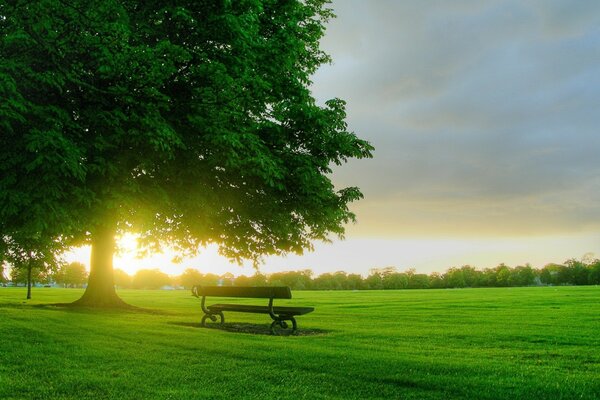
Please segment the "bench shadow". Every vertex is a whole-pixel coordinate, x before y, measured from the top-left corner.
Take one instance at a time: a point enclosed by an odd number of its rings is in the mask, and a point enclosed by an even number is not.
[[[208,324],[204,327],[199,323],[174,321],[170,321],[166,324],[187,327],[205,329],[212,329],[235,333],[241,333],[248,334],[273,336],[270,330],[269,324],[234,323],[230,323],[226,322],[222,325],[218,324]],[[314,336],[327,334],[330,331],[319,329],[315,329],[299,328],[295,334],[292,334],[291,329],[281,330],[283,329],[278,330],[277,336]]]

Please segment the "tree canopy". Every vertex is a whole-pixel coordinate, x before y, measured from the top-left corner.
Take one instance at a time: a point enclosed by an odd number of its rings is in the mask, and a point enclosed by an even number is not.
[[[329,57],[318,48],[325,24],[332,15],[324,0],[168,1],[88,0],[13,0],[0,3],[0,169],[0,216],[9,232],[16,232],[24,220],[70,245],[92,243],[90,283],[86,292],[90,304],[113,303],[112,255],[115,235],[127,231],[139,233],[143,247],[152,250],[166,243],[183,254],[196,252],[200,246],[216,242],[222,254],[238,262],[245,258],[257,261],[265,254],[302,253],[315,240],[328,240],[331,234],[343,236],[345,224],[355,219],[347,204],[362,197],[358,187],[336,189],[330,180],[331,166],[355,158],[371,157],[372,146],[347,129],[344,101],[336,99],[318,105],[310,91],[310,76]]]

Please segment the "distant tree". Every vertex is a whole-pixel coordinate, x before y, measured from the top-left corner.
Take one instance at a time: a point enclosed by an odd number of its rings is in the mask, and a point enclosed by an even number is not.
[[[511,271],[510,268],[503,263],[502,263],[495,268],[496,276],[496,286],[504,287],[508,287],[510,284]]]
[[[348,274],[347,277],[347,289],[352,290],[358,290],[363,289],[365,288],[365,284],[361,275],[357,274]]]
[[[336,290],[346,290],[349,288],[348,279],[348,274],[344,271],[337,271],[333,273],[334,286]]]
[[[368,276],[365,280],[364,282],[367,289],[374,290],[378,290],[383,289],[383,279],[382,274],[377,271],[371,270],[370,274]]]
[[[592,285],[600,285],[600,260],[597,259],[592,262],[589,266],[589,268],[588,283]]]
[[[365,282],[370,289],[402,289],[408,287],[408,273],[398,273],[397,268],[393,266],[389,266],[387,267],[370,269],[370,273]]]
[[[469,265],[465,265],[461,267],[462,274],[464,281],[466,287],[478,287],[480,282],[480,277],[481,273],[473,267]]]
[[[544,284],[549,285],[554,283],[553,275],[553,271],[550,264],[544,266],[539,272],[540,281]]]
[[[384,273],[382,278],[383,288],[389,290],[393,290],[404,289],[408,288],[409,281],[408,274],[404,273],[394,272],[389,273]]]
[[[304,269],[300,271],[299,270],[299,275],[297,277],[296,283],[297,289],[302,290],[307,290],[312,288],[312,283],[313,271],[310,269]]]
[[[275,282],[278,285],[288,286],[294,290],[298,290],[309,289],[311,285],[311,277],[313,273],[310,269],[306,269],[299,271],[291,271],[279,272],[269,275],[268,280],[270,285],[275,286]]]
[[[223,286],[231,286],[234,284],[235,276],[230,272],[226,272],[219,277],[219,284]]]
[[[568,271],[568,283],[576,285],[587,285],[588,283],[589,271],[585,262],[574,259],[571,259],[564,263]]]
[[[363,196],[357,188],[336,189],[330,178],[332,167],[353,158],[371,157],[372,146],[347,130],[344,101],[335,98],[322,104],[311,95],[311,75],[330,58],[318,47],[331,12],[322,0],[259,1],[119,1],[4,1],[0,8],[0,168],[0,219],[15,228],[36,207],[35,223],[46,223],[72,243],[92,245],[89,283],[79,305],[115,307],[124,305],[114,290],[113,259],[116,235],[135,229],[145,249],[168,244],[181,253],[195,253],[201,245],[216,243],[223,255],[239,262],[248,258],[258,263],[263,256],[302,252],[316,241],[344,235],[344,226],[356,218],[347,205]]]
[[[450,267],[444,275],[444,279],[446,287],[453,288],[461,288],[466,287],[466,283],[462,269],[457,267]]]
[[[187,268],[179,277],[180,284],[186,289],[190,289],[194,286],[200,284],[202,280],[202,274],[198,270],[191,268]]]
[[[114,281],[115,287],[120,288],[131,288],[133,280],[131,276],[124,271],[120,269],[115,269],[114,272]]]
[[[557,268],[557,272],[555,276],[555,284],[560,285],[565,285],[572,284],[574,280],[573,273],[573,271],[569,266],[565,265],[558,265]]]
[[[252,280],[251,278],[245,275],[238,275],[234,280],[234,286],[252,286],[251,282]]]
[[[535,277],[535,272],[533,268],[528,264],[524,266],[518,266],[512,269],[509,279],[509,286],[527,286],[533,284]]]
[[[66,287],[81,287],[86,283],[88,275],[85,265],[79,262],[71,262],[73,263],[66,264],[60,267],[56,273],[54,274],[54,278],[57,283]]]
[[[0,234],[0,284],[4,285],[7,281],[8,279],[6,275],[5,274],[5,259],[6,255],[5,254],[7,250],[3,235]]]
[[[218,284],[221,278],[217,275],[212,273],[208,273],[203,275],[201,283],[203,285],[209,286],[213,286]]]
[[[26,286],[30,283],[32,287],[33,285],[45,283],[49,281],[48,275],[45,271],[35,268],[30,271],[26,268],[12,268],[9,275],[10,281],[14,283],[14,284]]]
[[[332,290],[336,289],[336,282],[332,273],[323,273],[316,277],[313,282],[313,287],[318,290]]]
[[[21,231],[14,231],[4,236],[3,241],[6,245],[5,258],[11,265],[11,278],[19,282],[25,278],[27,283],[27,291],[26,298],[31,300],[31,289],[33,284],[47,279],[49,273],[56,270],[64,262],[57,250],[65,247],[59,237],[53,238],[50,234],[46,235],[40,231],[36,232],[29,223],[26,223]]]
[[[415,289],[426,289],[430,287],[430,277],[426,274],[416,274],[416,273],[409,276],[408,288]]]
[[[4,261],[0,261],[0,284],[4,285],[7,281],[8,279],[6,275],[5,274],[5,266]]]
[[[481,273],[479,277],[479,286],[484,287],[493,287],[497,286],[496,275],[496,270],[493,268],[486,268],[481,271]]]
[[[267,277],[263,274],[257,271],[256,271],[253,276],[250,277],[250,283],[249,281],[250,286],[263,286],[267,285]]]
[[[429,275],[429,287],[435,289],[439,289],[445,287],[445,283],[442,275],[438,272],[434,272]]]
[[[134,274],[132,285],[133,287],[139,289],[158,289],[171,283],[171,280],[169,276],[158,269],[141,269]]]

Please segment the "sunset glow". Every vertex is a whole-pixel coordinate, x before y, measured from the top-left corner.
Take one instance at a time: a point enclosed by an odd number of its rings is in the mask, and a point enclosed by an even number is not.
[[[570,258],[581,258],[600,241],[600,236],[590,237],[583,235],[565,235],[536,238],[504,238],[458,239],[447,238],[429,239],[353,238],[331,244],[317,244],[315,251],[302,256],[292,255],[285,257],[268,257],[260,268],[261,273],[310,269],[317,275],[327,272],[344,271],[367,276],[371,268],[390,266],[394,266],[401,270],[413,268],[420,272],[427,273],[435,271],[442,272],[449,267],[467,265],[482,268],[494,267],[501,263],[514,266],[530,263],[537,268],[553,262],[563,262]],[[252,275],[255,271],[250,262],[242,266],[230,262],[219,254],[215,246],[204,249],[197,257],[177,263],[173,262],[175,253],[167,249],[162,253],[143,258],[137,258],[135,236],[127,235],[118,242],[122,250],[114,259],[114,268],[122,269],[129,274],[133,274],[140,269],[152,269],[157,268],[170,275],[178,275],[187,268],[193,268],[205,273],[213,273],[219,275],[229,272],[235,275]],[[90,247],[84,247],[67,254],[67,261],[79,261],[89,266]]]

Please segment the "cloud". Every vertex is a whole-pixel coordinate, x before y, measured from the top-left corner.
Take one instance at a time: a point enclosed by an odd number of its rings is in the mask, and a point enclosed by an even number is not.
[[[331,23],[322,46],[333,56],[334,64],[322,68],[314,77],[314,91],[319,100],[337,96],[347,100],[350,128],[376,145],[375,160],[354,162],[336,171],[335,180],[339,186],[359,185],[367,198],[356,207],[361,223],[352,232],[386,231],[390,235],[403,235],[416,229],[423,233],[500,234],[536,233],[599,229],[600,211],[600,158],[596,155],[600,147],[600,115],[597,111],[600,97],[600,2],[544,0],[527,2],[515,1],[383,1],[345,0],[332,3],[338,18]]]

